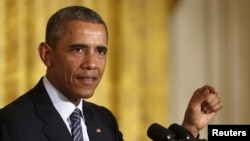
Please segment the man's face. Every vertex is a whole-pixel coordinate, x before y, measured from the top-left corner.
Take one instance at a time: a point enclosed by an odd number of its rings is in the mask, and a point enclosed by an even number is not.
[[[72,21],[67,24],[67,30],[64,36],[58,40],[55,49],[50,52],[49,56],[50,56],[51,64],[49,67],[47,64],[48,69],[47,72],[47,76],[50,82],[64,95],[73,103],[78,103],[81,98],[88,98],[92,96],[94,92],[102,77],[105,67],[106,62],[107,44],[107,37],[105,29],[103,25],[101,24],[88,23],[80,21]]]

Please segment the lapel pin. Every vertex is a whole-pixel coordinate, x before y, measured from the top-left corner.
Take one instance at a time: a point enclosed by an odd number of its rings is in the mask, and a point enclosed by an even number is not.
[[[102,132],[100,128],[97,128],[96,131],[97,133],[101,133]]]

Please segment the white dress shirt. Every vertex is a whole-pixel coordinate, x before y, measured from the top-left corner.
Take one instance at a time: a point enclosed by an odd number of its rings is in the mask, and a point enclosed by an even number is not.
[[[54,106],[58,112],[65,123],[70,133],[71,133],[70,121],[69,118],[71,114],[77,106],[82,112],[82,101],[82,99],[79,104],[79,105],[76,106],[71,102],[62,94],[50,83],[46,76],[44,76],[43,79],[43,83]],[[83,117],[82,119],[81,117],[82,129],[83,133],[84,141],[89,141],[88,133],[87,132],[87,128],[85,122],[83,113],[82,113]]]

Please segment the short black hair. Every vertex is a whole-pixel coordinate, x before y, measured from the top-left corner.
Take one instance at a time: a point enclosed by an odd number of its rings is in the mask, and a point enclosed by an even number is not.
[[[98,13],[91,9],[83,6],[68,6],[70,7],[66,7],[59,10],[50,17],[47,23],[46,33],[45,38],[45,42],[50,45],[50,46],[55,47],[58,40],[64,35],[66,28],[66,24],[70,21],[77,20],[92,23],[100,24],[104,25],[106,31],[107,39],[108,41],[108,32],[106,24],[102,18]]]

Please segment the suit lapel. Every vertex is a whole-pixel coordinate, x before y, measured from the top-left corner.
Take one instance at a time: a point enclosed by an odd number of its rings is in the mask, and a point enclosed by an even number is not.
[[[42,119],[44,122],[44,128],[42,129],[44,133],[52,141],[72,141],[71,135],[70,134],[64,122],[61,118],[59,114],[54,107],[45,89],[41,80],[40,80],[38,84],[34,89],[36,91],[34,96],[33,98],[35,102],[35,107],[37,111],[38,117]]]
[[[103,141],[104,139],[101,132],[101,127],[99,127],[96,120],[95,119],[94,113],[86,106],[84,100],[83,103],[83,112],[85,120],[85,125],[86,123],[89,139],[91,141],[91,140],[96,141]]]

